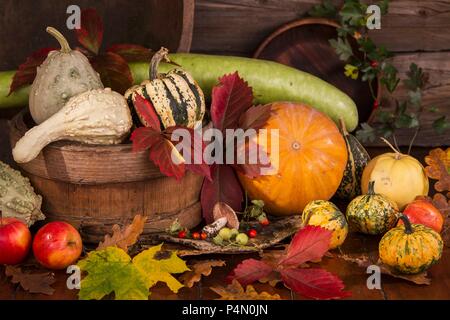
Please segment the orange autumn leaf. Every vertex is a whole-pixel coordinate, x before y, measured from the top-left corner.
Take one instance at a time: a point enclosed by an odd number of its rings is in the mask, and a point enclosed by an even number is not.
[[[438,180],[434,186],[437,192],[441,192],[446,191],[450,191],[450,148],[447,148],[445,151],[440,148],[437,148],[430,151],[429,155],[425,157],[425,161],[428,165],[425,169],[428,177],[432,179]]]
[[[202,276],[210,276],[213,267],[221,267],[225,265],[225,261],[221,260],[206,260],[204,261],[198,261],[189,266],[190,270],[182,275],[179,279],[187,288],[192,288],[195,283],[200,281]]]
[[[266,292],[258,293],[252,285],[247,285],[245,290],[237,280],[233,280],[232,283],[225,287],[221,286],[211,287],[209,288],[220,296],[220,298],[216,300],[281,300],[281,297],[277,294],[272,295]]]
[[[112,236],[106,234],[104,241],[100,243],[96,250],[101,250],[113,246],[123,249],[124,251],[128,251],[128,248],[136,243],[139,237],[143,233],[145,223],[147,218],[137,214],[134,218],[132,223],[121,228],[119,225],[115,224],[112,228]]]

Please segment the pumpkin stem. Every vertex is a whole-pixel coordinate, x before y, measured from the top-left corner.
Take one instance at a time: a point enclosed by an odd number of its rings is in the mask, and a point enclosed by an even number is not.
[[[166,62],[170,62],[169,58],[168,57],[168,49],[161,47],[161,49],[154,54],[151,60],[150,65],[149,74],[149,78],[151,81],[156,79],[157,77],[158,71],[158,67],[161,61],[163,60]]]
[[[411,223],[407,216],[403,214],[400,214],[399,217],[403,222],[405,227],[405,232],[406,234],[410,234],[413,233],[413,228]]]
[[[52,27],[47,27],[46,29],[47,33],[51,34],[59,43],[61,47],[61,50],[59,50],[63,53],[68,53],[72,50],[71,49],[66,39],[59,31]]]
[[[348,131],[347,131],[345,123],[342,117],[340,117],[339,120],[340,125],[342,133],[344,136],[348,135]]]
[[[374,184],[375,186],[375,181],[373,180],[371,181],[369,181],[368,189],[368,193],[367,194],[372,196],[375,195]]]
[[[402,154],[399,150],[394,147],[388,140],[383,137],[380,137],[381,140],[385,143],[395,152],[397,161],[399,158],[400,160],[400,158]]]

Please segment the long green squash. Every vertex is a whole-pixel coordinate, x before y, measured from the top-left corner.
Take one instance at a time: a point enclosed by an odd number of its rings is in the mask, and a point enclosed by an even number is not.
[[[282,101],[303,102],[325,113],[337,123],[342,116],[348,130],[353,131],[358,123],[358,114],[356,106],[352,99],[344,93],[330,84],[310,74],[275,62],[241,57],[195,54],[186,54],[178,53],[169,55],[171,60],[184,68],[199,84],[206,96],[210,96],[211,90],[222,75],[238,71],[241,77],[245,79],[253,89],[255,97],[255,102],[263,104],[275,101]],[[4,93],[8,91],[10,81],[2,78],[11,76],[1,72],[0,77],[0,107],[7,107],[27,104],[27,91],[19,92],[7,99]],[[148,78],[148,63],[131,63],[130,66],[135,83],[137,84]],[[161,63],[159,72],[167,72],[175,66]]]

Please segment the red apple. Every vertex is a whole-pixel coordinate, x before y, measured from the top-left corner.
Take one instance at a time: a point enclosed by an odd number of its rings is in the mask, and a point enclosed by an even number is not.
[[[416,224],[421,224],[433,229],[437,232],[440,233],[442,230],[444,222],[444,218],[440,211],[429,201],[425,200],[415,200],[407,205],[403,213],[408,217],[411,223]],[[399,219],[398,226],[404,223]]]
[[[75,263],[79,257],[82,251],[82,241],[79,233],[73,226],[68,223],[59,221],[55,221],[47,224],[37,231],[33,243],[33,253],[38,262],[47,268],[56,270],[63,269]]]
[[[31,244],[31,234],[26,224],[18,219],[12,218],[0,218],[0,264],[4,264],[13,265],[22,262],[28,254]]]

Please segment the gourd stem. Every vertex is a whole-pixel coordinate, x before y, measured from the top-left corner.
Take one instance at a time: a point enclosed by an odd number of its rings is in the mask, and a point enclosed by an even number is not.
[[[339,117],[339,122],[341,127],[342,133],[344,136],[348,135],[348,131],[347,131],[345,123],[342,117],[340,119]]]
[[[61,49],[60,51],[64,53],[68,53],[72,50],[71,49],[66,39],[59,31],[52,27],[48,27],[47,26],[46,31],[54,37],[59,43],[61,47]]]
[[[369,181],[368,190],[368,195],[375,195],[374,187],[375,183],[375,181],[373,180],[371,181]]]
[[[401,155],[402,155],[400,151],[393,146],[388,140],[383,137],[380,137],[381,140],[385,143],[394,151],[396,155],[396,159],[399,159]]]
[[[413,228],[411,223],[405,214],[400,214],[399,218],[403,221],[405,228],[405,232],[406,234],[410,234],[413,233]]]
[[[167,58],[168,53],[168,49],[161,47],[161,49],[153,55],[152,60],[151,58],[149,73],[149,78],[151,81],[156,79],[157,78],[158,70],[159,63],[163,60],[167,62],[171,61]]]

